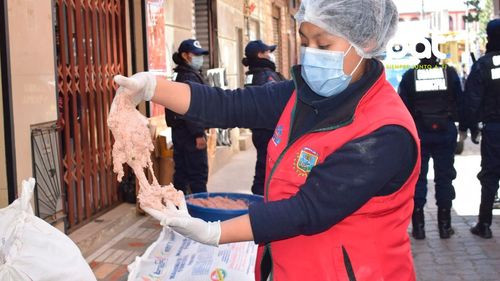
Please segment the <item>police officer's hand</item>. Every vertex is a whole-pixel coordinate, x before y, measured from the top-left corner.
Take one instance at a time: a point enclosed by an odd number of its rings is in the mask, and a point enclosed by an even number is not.
[[[207,148],[207,142],[205,137],[203,136],[201,137],[197,137],[196,140],[196,147],[198,150],[202,150]]]
[[[478,128],[477,130],[471,131],[471,139],[474,144],[478,144],[480,143],[481,133],[481,132]]]
[[[149,72],[140,72],[135,74],[130,77],[126,77],[121,75],[114,76],[115,83],[124,88],[132,95],[132,99],[135,105],[137,105],[143,101],[150,101],[153,97],[155,92],[156,86],[156,79],[155,75]]]
[[[173,204],[169,203],[164,211],[160,211],[149,208],[144,208],[144,210],[153,217],[159,220],[161,225],[164,226],[169,227],[178,233],[193,240],[207,245],[218,246],[221,235],[221,226],[219,221],[213,222],[206,222],[200,219],[191,217],[188,212],[184,196],[178,209]]]

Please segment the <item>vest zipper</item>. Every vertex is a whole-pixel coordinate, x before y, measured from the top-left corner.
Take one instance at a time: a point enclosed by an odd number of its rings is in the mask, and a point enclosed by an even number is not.
[[[273,167],[270,172],[269,176],[265,185],[265,198],[267,203],[268,198],[269,187],[272,176],[279,165],[282,159],[291,146],[298,140],[301,138],[299,137],[290,142],[291,130],[294,119],[297,102],[298,97],[298,93],[296,91],[295,96],[295,103],[291,113],[289,128],[289,135],[285,149],[281,152]],[[320,132],[331,131],[342,127],[348,125],[353,122],[353,116],[349,120],[327,127],[314,130],[310,130],[302,135],[305,135],[316,132]],[[270,243],[267,243],[265,246],[264,256],[268,251],[271,263],[270,276],[270,281],[273,281],[273,267],[272,252]],[[295,84],[295,89],[298,89],[293,72],[292,73],[292,77]],[[260,266],[262,270],[262,261]],[[268,281],[266,280],[260,280],[263,281]]]
[[[356,279],[350,258],[347,251],[343,245],[342,246],[342,250],[344,265],[349,281],[356,281]]]
[[[282,159],[291,146],[298,140],[301,138],[299,137],[292,141],[287,143],[287,145],[278,158],[273,167],[271,171],[268,179],[265,186],[265,191],[266,189],[265,195],[266,203],[268,199],[269,186],[272,176],[279,165]],[[303,135],[306,135],[310,133],[317,132],[331,131],[347,125],[352,123],[352,117],[350,120],[328,127],[315,130],[310,130]],[[268,251],[269,253],[271,265],[270,276],[270,281],[273,281],[273,267],[272,252],[270,243],[267,243],[265,246],[264,256]],[[291,114],[294,115],[294,109]],[[263,281],[268,281],[266,280],[260,280]],[[262,263],[260,266],[262,267]]]
[[[294,140],[291,144],[290,141],[290,133],[287,141],[287,145],[284,150],[283,150],[279,156],[270,172],[269,176],[266,183],[265,184],[265,196],[266,202],[268,201],[269,187],[270,182],[273,174],[284,156],[288,150],[291,146],[296,140]],[[267,243],[265,247],[266,247],[264,254],[265,257],[266,252],[269,252],[270,261],[271,265],[270,274],[270,281],[273,281],[273,265],[272,252],[270,243]],[[296,104],[296,100],[292,111],[291,118],[291,123],[288,128],[291,128],[291,124],[293,124],[293,117],[295,113]],[[262,263],[261,265],[260,264],[262,270]],[[263,281],[268,281],[266,280],[260,280]]]

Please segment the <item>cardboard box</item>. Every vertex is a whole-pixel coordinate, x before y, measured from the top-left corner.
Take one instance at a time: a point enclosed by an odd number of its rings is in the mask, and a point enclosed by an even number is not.
[[[173,157],[173,147],[171,142],[169,139],[168,135],[164,134],[161,134],[157,136],[155,146],[155,152],[156,157],[161,158]]]
[[[158,180],[161,185],[167,185],[173,182],[173,176],[175,169],[175,165],[172,157],[163,157],[158,159],[159,167]]]

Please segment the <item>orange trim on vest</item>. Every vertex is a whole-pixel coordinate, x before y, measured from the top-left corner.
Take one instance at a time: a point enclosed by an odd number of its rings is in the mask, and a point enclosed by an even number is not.
[[[420,157],[417,162],[411,175],[405,184],[396,192],[388,196],[374,197],[352,214],[322,233],[307,236],[302,235],[268,244],[272,261],[272,281],[293,281],[314,280],[329,281],[360,280],[373,281],[377,280],[394,281],[415,280],[415,276],[410,243],[407,231],[413,209],[413,199],[415,186],[420,170]],[[409,131],[418,145],[418,155],[420,155],[419,140],[413,119],[398,95],[387,81],[384,72],[374,85],[368,90],[359,103],[350,124],[346,124],[307,134],[288,144],[292,118],[297,96],[294,92],[283,112],[268,148],[265,201],[274,201],[288,198],[297,193],[306,180],[309,172],[315,165],[319,165],[330,155],[345,144],[351,141],[367,135],[386,125],[400,125]],[[261,281],[260,268],[265,246],[259,247],[256,269],[256,280]]]

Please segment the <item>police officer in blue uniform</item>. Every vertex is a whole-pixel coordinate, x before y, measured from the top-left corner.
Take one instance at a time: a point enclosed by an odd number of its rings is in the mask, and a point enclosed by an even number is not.
[[[186,120],[180,115],[165,109],[167,125],[172,128],[172,134],[174,154],[175,170],[173,183],[176,188],[181,190],[185,193],[190,191],[193,193],[206,192],[206,187],[208,176],[207,143],[206,141],[205,128],[199,124]],[[179,47],[177,52],[173,54],[173,60],[177,65],[174,76],[176,82],[185,82],[189,81],[204,84],[206,84],[201,72],[201,68],[203,64],[203,55],[208,55],[208,51],[202,48],[199,42],[193,39],[189,39],[182,42]]]
[[[481,170],[478,176],[482,186],[478,222],[470,231],[475,235],[487,239],[492,237],[490,226],[492,222],[492,210],[495,198],[495,195],[499,188],[500,174],[500,19],[495,19],[488,23],[487,28],[488,42],[486,48],[486,54],[482,57],[473,65],[466,83],[464,98],[466,122],[469,128],[474,128],[479,121],[483,123],[481,143]],[[473,141],[479,144],[478,133],[471,132]],[[461,131],[462,138],[466,138],[466,133]]]
[[[242,61],[243,65],[247,66],[249,69],[246,73],[245,86],[259,86],[264,84],[278,82],[286,79],[281,74],[276,71],[275,57],[273,53],[276,49],[276,45],[266,45],[260,40],[255,41],[250,41],[245,48],[245,57]],[[257,158],[254,179],[252,187],[252,192],[255,194],[263,195],[264,189],[265,168],[267,151],[267,145],[272,136],[274,131],[266,128],[252,128],[252,141],[257,150]]]
[[[451,223],[451,213],[452,201],[455,197],[455,192],[452,182],[456,177],[456,172],[454,168],[454,155],[456,147],[457,129],[454,122],[458,120],[459,105],[458,107],[459,98],[462,94],[461,81],[455,69],[451,67],[440,64],[437,57],[433,55],[429,58],[421,59],[420,63],[413,69],[408,70],[404,75],[399,86],[399,93],[416,122],[418,132],[421,139],[421,149],[422,165],[420,175],[416,187],[414,199],[415,203],[412,219],[413,230],[411,235],[416,239],[425,239],[425,224],[423,208],[426,203],[428,163],[432,156],[434,163],[436,204],[438,207],[438,227],[440,238],[445,239],[450,238],[454,233]],[[423,44],[417,44],[417,52],[422,53],[425,48]],[[432,44],[431,40],[426,39]]]

